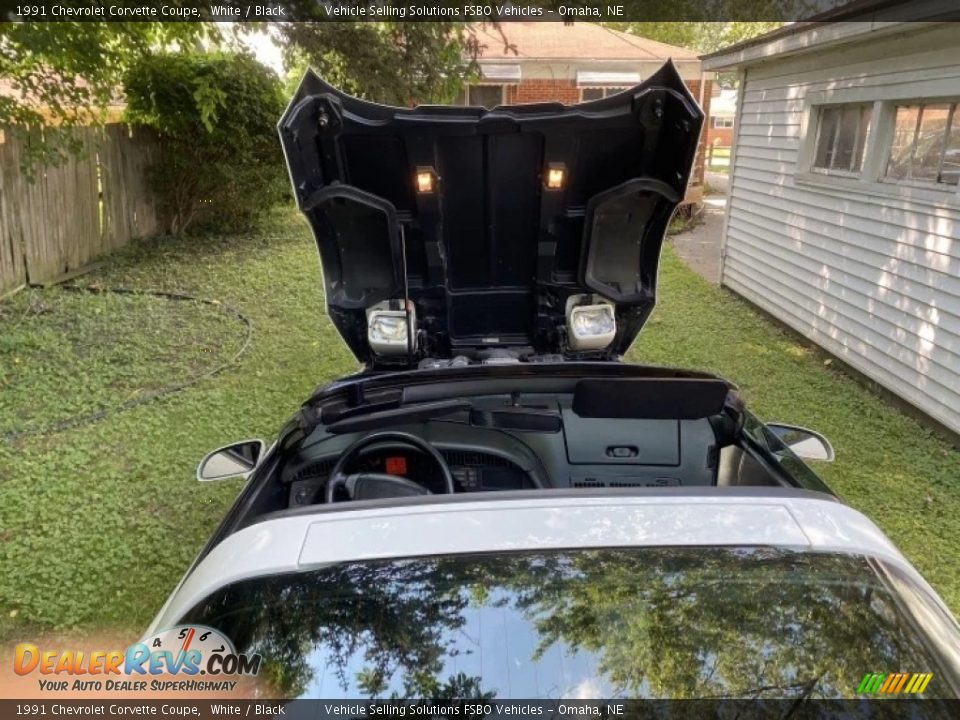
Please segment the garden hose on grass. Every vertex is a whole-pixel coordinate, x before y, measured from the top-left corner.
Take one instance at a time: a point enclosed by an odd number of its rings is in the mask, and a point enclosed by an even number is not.
[[[50,424],[11,431],[0,434],[1,439],[11,441],[28,436],[60,433],[68,429],[100,421],[113,414],[121,412],[173,395],[215,375],[235,365],[247,350],[252,342],[253,328],[252,320],[238,309],[215,300],[198,297],[184,293],[156,290],[143,290],[125,287],[103,287],[95,285],[71,285],[59,285],[62,290],[95,294],[113,293],[121,295],[152,296],[174,301],[187,301],[216,307],[226,314],[236,317],[247,328],[241,347],[226,361],[185,380],[125,401],[116,406],[89,413],[78,415]]]

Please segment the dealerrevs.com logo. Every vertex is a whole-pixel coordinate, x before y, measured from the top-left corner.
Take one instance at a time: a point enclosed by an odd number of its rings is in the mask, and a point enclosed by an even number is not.
[[[260,671],[261,655],[237,653],[231,641],[216,630],[208,627],[190,625],[171,628],[132,645],[125,650],[95,651],[42,649],[32,643],[21,643],[16,646],[14,656],[14,672],[21,676],[37,673],[41,676],[38,680],[40,690],[159,691],[233,690],[236,684],[224,676],[254,676]],[[168,676],[184,676],[179,680],[171,680]],[[75,676],[72,681],[58,676]]]

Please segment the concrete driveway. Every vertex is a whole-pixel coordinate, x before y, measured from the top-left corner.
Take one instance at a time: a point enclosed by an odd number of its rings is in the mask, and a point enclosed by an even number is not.
[[[673,236],[671,240],[678,256],[696,272],[714,285],[720,285],[721,246],[722,230],[727,207],[727,197],[728,179],[726,174],[718,173],[707,173],[706,179],[710,186],[723,194],[710,194],[704,198],[704,206],[698,221],[692,228]]]

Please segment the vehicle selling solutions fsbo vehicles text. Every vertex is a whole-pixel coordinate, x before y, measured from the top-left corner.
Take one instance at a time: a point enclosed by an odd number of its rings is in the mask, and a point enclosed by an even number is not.
[[[544,17],[544,9],[538,7],[509,5],[505,6],[481,4],[465,5],[461,7],[384,5],[372,4],[370,5],[325,5],[324,9],[327,15],[334,18],[346,19],[381,18],[387,17],[403,19],[408,18],[446,17],[453,19],[466,19],[524,17],[529,18]]]
[[[538,18],[547,16],[543,8],[532,6],[477,4],[470,4],[458,7],[404,5],[373,5],[325,5],[324,10],[329,17],[344,19],[377,19],[387,17],[402,19],[411,19],[437,17],[468,20],[478,19]],[[562,16],[594,16],[599,18],[604,16],[599,8],[588,8],[560,5],[555,12]],[[623,6],[619,5],[606,6],[606,16],[618,17],[623,15]]]

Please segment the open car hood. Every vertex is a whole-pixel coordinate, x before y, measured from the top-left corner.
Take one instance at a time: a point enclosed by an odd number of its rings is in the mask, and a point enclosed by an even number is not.
[[[609,359],[625,353],[654,307],[659,254],[668,223],[687,186],[704,116],[670,62],[642,84],[611,97],[573,106],[552,103],[484,108],[444,106],[388,107],[349,97],[308,71],[278,125],[296,200],[313,229],[322,264],[328,315],[354,354],[370,367],[408,367],[458,356],[495,361],[544,358]]]

